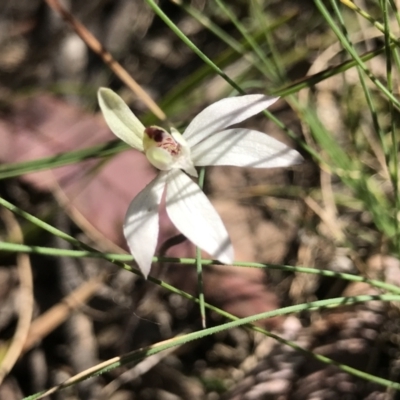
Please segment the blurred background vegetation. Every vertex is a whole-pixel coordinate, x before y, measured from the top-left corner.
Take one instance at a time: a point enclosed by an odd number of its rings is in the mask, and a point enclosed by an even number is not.
[[[4,0],[0,2],[0,197],[22,210],[103,252],[122,252],[121,222],[128,202],[153,172],[112,138],[98,113],[96,90],[103,85],[117,91],[146,124],[185,126],[200,109],[221,98],[242,93],[262,93],[283,97],[266,115],[255,118],[248,124],[289,144],[303,154],[306,162],[289,170],[256,170],[221,167],[207,169],[205,189],[224,220],[233,239],[238,260],[274,264],[262,269],[216,266],[205,269],[205,295],[208,302],[239,317],[313,301],[341,297],[353,299],[361,295],[379,296],[400,286],[400,204],[398,166],[399,136],[399,17],[396,0],[330,1],[221,0],[165,1],[138,0],[60,1],[68,12],[63,16],[55,10],[56,0]],[[47,233],[20,211],[16,219],[2,207],[0,222],[0,300],[0,399],[18,399],[61,383],[72,376],[107,359],[201,328],[198,306],[192,302],[101,259],[62,256],[78,244],[64,242],[58,233]],[[124,366],[52,395],[52,399],[212,399],[398,399],[400,326],[397,302],[370,301],[331,310],[324,307],[260,321],[259,327],[270,330],[306,350],[344,365],[326,363],[263,334],[238,327],[156,354],[135,365]],[[197,295],[194,266],[156,263],[151,274],[181,290]],[[143,95],[133,92],[129,83],[111,70],[100,54],[106,48],[163,112],[157,116],[150,110]],[[35,246],[60,249],[51,257],[35,254],[28,256],[5,244],[26,243],[34,254]],[[227,321],[215,311],[207,314],[209,327]],[[89,30],[105,48],[97,53],[90,49]],[[167,255],[190,256],[190,248],[179,247]],[[174,234],[165,222],[160,245]],[[358,378],[343,364],[368,374]],[[361,281],[351,282],[339,274],[354,274]],[[372,286],[361,280],[372,279],[383,284]],[[301,271],[300,266],[314,268],[320,272]],[[74,25],[73,15],[83,26]]]

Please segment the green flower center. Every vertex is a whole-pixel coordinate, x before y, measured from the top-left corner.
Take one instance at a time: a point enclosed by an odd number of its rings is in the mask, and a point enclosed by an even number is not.
[[[147,158],[152,165],[161,170],[170,170],[173,166],[181,153],[181,146],[168,132],[161,128],[156,126],[150,126],[145,129],[143,139],[143,147]]]

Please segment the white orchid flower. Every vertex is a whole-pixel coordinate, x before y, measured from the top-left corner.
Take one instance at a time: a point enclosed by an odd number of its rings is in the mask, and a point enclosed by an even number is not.
[[[131,252],[144,276],[147,277],[156,248],[159,229],[159,217],[158,210],[163,194],[166,188],[166,210],[169,217],[178,230],[197,246],[221,262],[228,264],[233,263],[234,253],[228,234],[220,217],[208,199],[197,184],[188,176],[197,177],[195,166],[226,165],[261,168],[284,167],[299,163],[303,159],[298,152],[261,132],[242,128],[224,129],[246,119],[262,111],[274,103],[278,99],[259,94],[227,98],[211,105],[198,114],[188,126],[182,135],[176,130],[172,128],[170,133],[157,126],[145,127],[116,93],[106,88],[100,88],[98,92],[99,104],[105,119],[112,132],[119,138],[135,149],[145,154],[151,164],[161,171],[158,176],[133,199],[126,214],[124,225],[124,234]]]

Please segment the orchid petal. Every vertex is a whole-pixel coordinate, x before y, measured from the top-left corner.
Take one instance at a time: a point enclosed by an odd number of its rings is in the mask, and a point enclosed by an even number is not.
[[[120,96],[110,89],[106,88],[100,88],[98,91],[98,101],[104,117],[110,129],[116,136],[135,149],[143,152],[143,146],[142,142],[145,128],[139,120],[132,112]]]
[[[131,252],[144,276],[147,277],[151,267],[152,258],[155,253],[158,238],[159,226],[159,216],[158,209],[167,179],[168,173],[160,173],[157,177],[144,188],[134,199],[131,203],[126,214],[124,224],[124,234]]]
[[[229,165],[245,167],[262,168],[284,167],[300,163],[303,159],[299,153],[281,142],[261,132],[240,128],[221,131],[214,135],[210,136],[205,140],[192,148],[192,160],[196,166],[219,165]]]
[[[238,123],[258,113],[272,105],[278,98],[270,97],[260,94],[256,94],[227,98],[223,99],[209,106],[197,115],[188,126],[183,135],[190,147],[192,147],[214,133],[234,124]]]
[[[232,263],[234,258],[232,246],[227,232],[220,217],[208,199],[197,184],[196,184],[185,174],[179,170],[172,170],[168,176],[166,195],[166,209],[169,217],[178,230],[197,246],[205,251],[220,261],[227,264]]]

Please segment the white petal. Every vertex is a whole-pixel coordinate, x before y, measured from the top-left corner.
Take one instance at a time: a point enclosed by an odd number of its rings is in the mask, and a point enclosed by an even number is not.
[[[292,149],[281,142],[261,132],[240,128],[218,132],[192,148],[192,160],[196,166],[219,165],[228,165],[258,168],[263,168],[284,167],[300,163],[304,159],[297,151]]]
[[[179,170],[172,170],[168,176],[166,195],[166,208],[168,216],[179,231],[187,237],[190,241],[213,257],[226,264],[232,263],[234,258],[232,246],[227,232],[220,217],[208,199],[197,184],[192,181],[189,177]]]
[[[278,98],[269,97],[261,94],[256,94],[227,98],[223,99],[209,106],[197,115],[188,126],[183,135],[186,140],[191,147],[208,137],[208,136],[229,126],[240,122],[260,112],[268,107],[278,100]]]
[[[142,144],[145,127],[133,113],[122,99],[122,98],[110,89],[106,88],[100,88],[98,91],[98,101],[104,117],[111,131],[119,138],[135,149],[143,152],[143,144]]]
[[[144,276],[147,277],[151,267],[152,258],[154,255],[158,239],[159,225],[159,206],[166,182],[168,173],[161,173],[137,195],[131,203],[125,216],[124,229],[124,234],[131,252]]]

